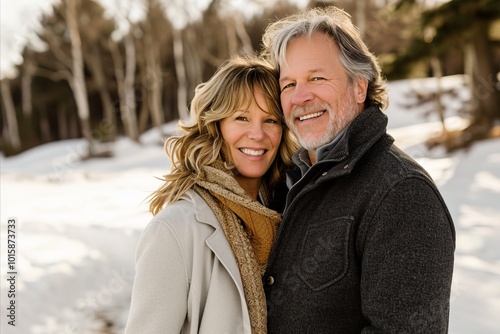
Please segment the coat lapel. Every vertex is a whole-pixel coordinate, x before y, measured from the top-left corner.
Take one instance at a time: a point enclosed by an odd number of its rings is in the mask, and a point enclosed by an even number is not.
[[[188,192],[192,202],[194,203],[196,210],[196,218],[198,222],[212,226],[215,229],[211,236],[206,239],[206,244],[213,252],[218,259],[226,269],[234,281],[243,300],[245,300],[241,277],[235,257],[222,228],[209,206],[199,195],[192,191],[193,192]]]

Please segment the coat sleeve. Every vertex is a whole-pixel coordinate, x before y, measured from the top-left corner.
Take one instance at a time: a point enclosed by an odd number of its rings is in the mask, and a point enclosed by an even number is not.
[[[136,251],[136,273],[132,293],[131,305],[125,333],[130,334],[157,333],[180,333],[186,318],[188,293],[188,278],[182,249],[174,232],[169,225],[153,219],[142,235]]]
[[[449,306],[455,247],[455,231],[448,211],[440,195],[434,186],[427,179],[416,177],[400,181],[384,197],[371,221],[366,235],[361,263],[362,267],[361,292],[363,314],[371,324],[362,330],[362,334],[389,333],[448,333]]]

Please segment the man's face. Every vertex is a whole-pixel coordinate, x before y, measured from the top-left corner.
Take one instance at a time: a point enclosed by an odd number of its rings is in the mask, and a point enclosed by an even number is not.
[[[280,64],[280,75],[281,103],[287,124],[297,137],[304,148],[311,151],[332,141],[364,108],[367,84],[362,79],[358,82],[351,83],[344,68],[339,61],[340,52],[338,47],[330,37],[323,33],[317,32],[309,38],[305,36],[293,39],[288,45],[286,52],[286,61]]]

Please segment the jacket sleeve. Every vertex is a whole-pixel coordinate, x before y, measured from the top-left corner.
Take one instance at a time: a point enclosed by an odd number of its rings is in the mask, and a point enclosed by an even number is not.
[[[445,204],[435,187],[425,178],[414,177],[398,182],[382,199],[369,225],[362,254],[362,271],[361,288],[362,310],[371,325],[363,329],[362,334],[387,333],[448,333],[449,304],[454,260],[455,236],[454,227]]]
[[[153,219],[143,233],[140,239],[136,253],[136,274],[132,294],[131,305],[125,334],[159,333],[180,333],[187,314],[188,282],[187,272],[180,245],[173,230],[166,224]]]

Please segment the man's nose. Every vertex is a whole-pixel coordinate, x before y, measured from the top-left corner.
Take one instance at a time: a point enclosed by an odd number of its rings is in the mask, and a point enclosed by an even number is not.
[[[299,105],[312,100],[313,99],[313,95],[310,90],[305,83],[297,83],[294,90],[292,98],[292,104]]]

